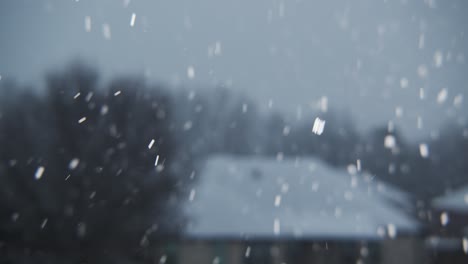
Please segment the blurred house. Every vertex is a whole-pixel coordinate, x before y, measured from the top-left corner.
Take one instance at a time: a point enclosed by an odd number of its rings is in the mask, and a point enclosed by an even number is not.
[[[459,189],[436,198],[432,202],[432,217],[430,225],[430,230],[431,236],[427,239],[427,243],[430,249],[435,263],[468,263],[468,185]]]
[[[361,174],[354,168],[349,168],[348,172],[334,169],[315,159],[273,159],[254,157],[241,157],[215,156],[208,159],[189,196],[184,209],[191,220],[188,226],[185,241],[177,250],[178,262],[183,263],[360,263],[419,263],[424,255],[424,244],[414,236],[418,233],[418,223],[407,216],[402,208],[409,203],[409,197],[397,189],[379,182],[370,175]]]

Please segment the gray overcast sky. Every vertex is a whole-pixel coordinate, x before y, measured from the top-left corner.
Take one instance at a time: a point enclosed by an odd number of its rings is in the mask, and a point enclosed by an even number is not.
[[[245,92],[265,105],[271,97],[275,106],[287,113],[294,113],[299,105],[306,114],[311,104],[326,96],[331,108],[350,111],[359,125],[365,128],[393,120],[411,137],[424,135],[447,119],[448,115],[460,119],[465,118],[468,83],[467,54],[468,1],[404,0],[303,1],[257,0],[216,0],[184,1],[154,0],[150,1],[122,0],[47,0],[2,0],[0,4],[0,73],[2,79],[13,78],[25,83],[37,82],[45,71],[60,67],[73,58],[83,58],[97,66],[106,77],[122,73],[144,74],[152,80],[163,81],[177,85],[192,85],[197,86],[226,84]],[[444,87],[449,95],[444,103],[438,104],[435,99]],[[187,78],[187,70],[191,65],[195,71],[195,79]],[[459,108],[454,107],[454,99],[460,100],[462,96],[466,99]],[[424,128],[417,130],[417,115],[422,117]],[[85,25],[86,16],[91,19],[91,31],[87,32]],[[103,30],[106,24],[110,30],[110,39],[106,39]],[[419,100],[420,87],[425,90],[425,100]],[[399,106],[404,114],[398,118],[394,113]],[[135,25],[130,27],[132,13],[136,14]]]

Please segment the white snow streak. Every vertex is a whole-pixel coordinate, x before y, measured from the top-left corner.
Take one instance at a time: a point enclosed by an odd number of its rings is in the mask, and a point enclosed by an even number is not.
[[[323,112],[327,112],[328,110],[328,98],[326,96],[322,96],[320,100],[319,106],[320,104],[320,110]]]
[[[448,96],[448,93],[447,88],[444,88],[438,93],[437,98],[437,103],[440,104],[444,103],[446,100]]]
[[[102,31],[103,35],[106,40],[110,40],[111,38],[111,32],[110,25],[108,24],[103,24],[102,27]]]
[[[134,27],[135,22],[136,18],[136,14],[134,13],[133,12],[131,18],[130,22],[130,26],[133,27]]]
[[[422,100],[426,97],[425,96],[424,88],[420,88],[419,91],[419,96],[420,100]]]
[[[74,170],[78,166],[80,161],[79,160],[78,158],[75,158],[71,160],[68,167],[69,167],[70,170]]]
[[[151,149],[153,145],[155,142],[155,141],[156,140],[152,139],[149,144],[148,147],[148,149]]]
[[[250,246],[246,248],[245,255],[246,258],[249,258],[251,249]]]
[[[421,116],[418,116],[417,119],[417,127],[418,129],[422,129],[423,125],[423,122]]]
[[[45,170],[46,169],[42,166],[38,167],[35,173],[35,179],[37,179],[37,180],[41,178]]]
[[[187,77],[190,79],[194,79],[195,77],[195,70],[193,66],[189,66],[187,69]]]
[[[242,112],[245,113],[248,111],[248,105],[247,104],[243,104],[242,107]]]
[[[84,122],[85,120],[86,122],[86,117],[82,117],[82,118],[78,120],[78,124],[79,122],[80,124]]]
[[[395,113],[396,117],[400,118],[402,117],[404,112],[403,107],[399,106],[398,105],[395,109]]]
[[[462,240],[462,244],[463,250],[465,254],[468,254],[468,238],[464,237]]]
[[[397,231],[396,226],[393,224],[388,224],[387,227],[387,232],[390,238],[392,239],[396,237]]]
[[[443,62],[443,55],[441,51],[436,51],[433,58],[435,67],[438,68],[440,68],[442,66]]]
[[[91,30],[91,18],[90,16],[86,16],[84,21],[85,29],[86,32],[90,32]]]
[[[273,230],[275,235],[278,235],[280,232],[280,223],[279,219],[274,219],[274,223]]]
[[[426,66],[427,65],[419,65],[417,69],[418,76],[422,79],[426,78],[428,75],[428,70]]]
[[[425,44],[425,36],[424,34],[420,34],[418,43],[418,47],[419,49],[423,49]]]
[[[276,194],[274,203],[275,207],[279,207],[281,203],[281,195],[277,195]]]
[[[440,217],[440,221],[442,226],[446,226],[449,222],[450,218],[449,220],[449,216],[447,212],[442,212],[444,213],[441,213]]]
[[[321,120],[321,119],[317,117],[314,122],[313,129],[312,127],[312,132],[318,135],[321,135],[323,133],[326,120]]]
[[[106,115],[108,113],[108,109],[109,109],[107,105],[103,105],[101,108],[101,112],[100,110],[101,115]]]
[[[46,225],[48,221],[47,217],[46,220],[45,218],[41,224],[41,229],[43,229]]]
[[[460,108],[463,101],[463,95],[461,94],[459,94],[455,96],[454,99],[453,103],[455,107]]]
[[[429,148],[427,144],[423,143],[422,142],[419,146],[419,150],[421,157],[426,158],[429,156]]]
[[[391,149],[395,147],[396,145],[396,140],[394,136],[392,135],[387,135],[384,139],[384,147],[387,148]]]
[[[193,201],[195,197],[196,193],[196,192],[193,188],[190,192],[189,197],[189,201]]]
[[[404,89],[407,88],[408,88],[409,84],[409,82],[407,78],[401,78],[400,81],[400,87]]]

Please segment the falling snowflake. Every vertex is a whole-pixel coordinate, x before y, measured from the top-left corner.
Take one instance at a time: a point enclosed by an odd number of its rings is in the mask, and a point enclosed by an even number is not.
[[[441,51],[436,51],[433,58],[435,67],[438,68],[440,68],[442,66],[443,62],[443,55]]]
[[[196,193],[196,192],[193,188],[190,192],[189,197],[189,201],[193,201],[195,197]]]
[[[423,49],[424,48],[425,40],[425,36],[424,34],[420,34],[418,43],[418,47],[419,49]]]
[[[130,22],[130,26],[133,27],[134,27],[135,22],[136,18],[136,14],[134,13],[133,12],[131,18]]]
[[[249,245],[246,249],[245,253],[245,257],[248,258],[249,258],[251,250],[250,246]]]
[[[418,76],[422,79],[426,78],[428,75],[428,70],[426,66],[424,65],[419,65],[417,69]]]
[[[108,24],[103,24],[102,27],[102,31],[103,35],[106,40],[110,40],[111,38],[111,32],[110,25]]]
[[[48,219],[46,218],[42,221],[41,225],[41,229],[43,229],[46,225],[48,221]]]
[[[323,133],[325,125],[326,120],[321,120],[321,119],[317,117],[314,122],[313,129],[312,127],[312,132],[318,135],[321,135]]]
[[[392,239],[396,238],[397,230],[395,225],[390,223],[390,224],[387,225],[387,230],[388,236]]]
[[[101,112],[100,110],[101,115],[106,115],[108,113],[108,109],[109,109],[107,105],[103,105],[101,108]]]
[[[245,113],[248,111],[248,105],[247,104],[243,104],[242,107],[242,112]]]
[[[283,1],[282,0],[279,4],[278,13],[279,17],[284,17],[285,13],[285,5]]]
[[[447,88],[444,88],[438,93],[437,98],[437,103],[440,104],[444,103],[446,100],[448,96],[448,92]]]
[[[275,220],[274,218],[273,230],[275,235],[279,235],[280,231],[280,220],[276,218]]]
[[[151,149],[152,147],[155,142],[155,141],[153,138],[148,145],[148,149]]]
[[[90,32],[91,30],[91,18],[90,16],[86,16],[84,20],[85,30],[86,32]]]
[[[166,263],[167,257],[166,255],[162,255],[159,261],[160,264],[162,264]]]
[[[190,79],[194,79],[195,77],[195,70],[193,66],[189,66],[187,69],[187,77]]]
[[[463,95],[461,94],[459,94],[455,96],[453,101],[453,105],[458,108],[460,108],[463,101]]]
[[[465,254],[468,254],[468,238],[464,237],[462,240],[462,247]]]
[[[319,103],[320,108],[321,112],[325,112],[324,113],[328,111],[328,97],[324,96],[322,96]]]
[[[188,122],[185,122],[183,126],[183,130],[187,131],[191,129],[193,125],[191,121],[186,121]]]
[[[39,167],[38,167],[35,173],[35,179],[39,180],[42,177],[45,170],[46,169],[42,166],[41,166]]]
[[[68,166],[70,170],[72,170],[76,169],[79,164],[79,162],[80,162],[78,158],[75,158],[71,160]]]
[[[407,78],[401,78],[400,81],[400,87],[404,89],[408,87],[409,86],[409,82]]]
[[[396,117],[400,118],[402,117],[404,112],[403,107],[399,106],[398,105],[395,109],[395,113]]]
[[[86,234],[86,224],[82,222],[80,222],[77,227],[77,236],[81,238],[83,238]]]
[[[440,216],[440,221],[442,226],[446,226],[449,222],[450,218],[449,220],[449,216],[447,212],[442,212]]]
[[[273,101],[274,100],[270,99],[268,101],[268,108],[272,108],[273,106]]]
[[[426,158],[429,156],[429,148],[427,144],[423,143],[419,145],[419,150],[421,157]]]
[[[419,91],[419,97],[422,101],[425,97],[425,93],[424,88],[420,88]]]
[[[275,207],[279,207],[281,203],[281,195],[277,195],[276,194],[274,203]]]
[[[385,235],[385,228],[383,227],[378,227],[376,231],[377,235],[381,237],[384,237]]]
[[[387,135],[386,137],[385,135],[384,142],[384,147],[390,149],[394,148],[396,145],[396,140],[394,136],[392,135]]]
[[[418,116],[417,119],[417,127],[418,129],[422,129],[423,125],[423,122],[421,116]]]

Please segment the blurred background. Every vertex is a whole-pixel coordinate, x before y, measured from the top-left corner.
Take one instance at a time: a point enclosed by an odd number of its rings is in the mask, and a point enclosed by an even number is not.
[[[8,263],[432,263],[466,263],[468,259],[468,136],[466,99],[468,91],[467,1],[408,0],[310,1],[293,0],[226,1],[46,0],[0,1],[0,259]]]

